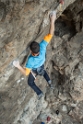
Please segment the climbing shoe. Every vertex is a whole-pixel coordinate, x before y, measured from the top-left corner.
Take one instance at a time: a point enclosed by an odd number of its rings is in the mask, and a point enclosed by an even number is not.
[[[52,89],[54,89],[54,86],[51,84],[49,84],[49,87]]]
[[[42,93],[38,95],[38,100],[39,100],[45,95]]]

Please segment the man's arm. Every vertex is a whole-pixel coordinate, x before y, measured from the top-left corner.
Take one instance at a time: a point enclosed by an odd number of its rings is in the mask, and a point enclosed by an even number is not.
[[[54,10],[50,15],[50,29],[49,34],[54,35],[54,33],[55,25],[54,25],[56,17],[56,12]]]
[[[30,68],[30,70],[22,67],[19,63],[19,61],[15,61],[14,60],[13,65],[18,68],[21,73],[27,76],[30,72],[31,70]]]
[[[47,34],[44,38],[44,42],[45,40],[48,44],[50,42],[54,34],[55,25],[56,13],[54,10],[50,15],[50,27],[49,34]],[[46,45],[47,47],[47,44]]]
[[[54,27],[55,29],[54,25],[54,21],[52,21],[50,22],[50,26],[49,35],[50,33],[53,37],[54,33]]]

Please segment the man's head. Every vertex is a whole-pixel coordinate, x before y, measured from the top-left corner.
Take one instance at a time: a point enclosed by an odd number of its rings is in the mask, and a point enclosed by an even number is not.
[[[34,42],[31,42],[30,47],[30,49],[33,55],[38,55],[40,50],[40,46],[39,43],[35,42],[37,41],[32,41]]]

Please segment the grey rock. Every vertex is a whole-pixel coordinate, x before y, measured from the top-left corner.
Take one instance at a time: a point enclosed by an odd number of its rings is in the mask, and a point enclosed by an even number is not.
[[[59,111],[64,113],[68,113],[68,106],[63,104],[64,105],[60,105],[59,107]]]

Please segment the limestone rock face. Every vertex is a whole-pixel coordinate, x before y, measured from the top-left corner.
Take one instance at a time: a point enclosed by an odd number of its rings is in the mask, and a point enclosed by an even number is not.
[[[83,66],[83,0],[64,0],[64,5],[63,3],[62,7],[58,0],[0,0],[0,59],[0,116],[0,124],[40,124],[41,120],[47,123],[47,118],[49,115],[51,119],[49,124],[78,124],[83,124]],[[44,93],[44,96],[39,102],[36,95],[34,92],[27,84],[28,77],[24,77],[12,64],[13,60],[18,59],[23,67],[25,65],[26,59],[30,53],[29,48],[29,43],[34,40],[40,42],[43,38],[49,31],[50,22],[49,17],[50,11],[57,9],[57,18],[55,24],[55,29],[54,36],[50,44],[48,45],[47,50],[45,66],[46,69],[51,78],[54,89],[50,89],[46,84],[46,82],[42,77],[38,77],[35,81],[36,83],[41,89]],[[56,110],[58,110],[60,114],[56,114]]]

